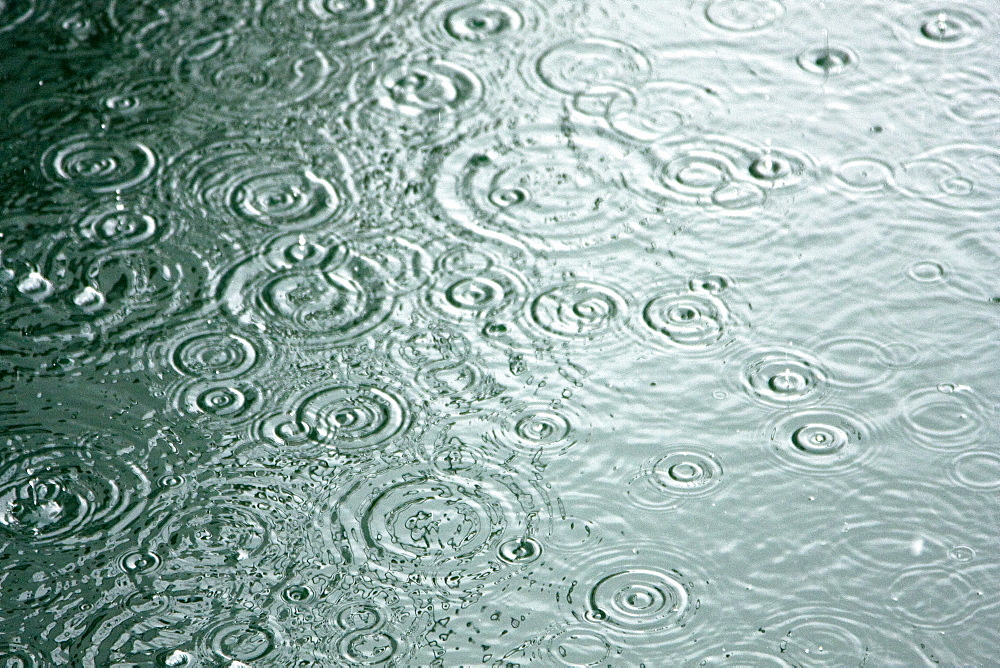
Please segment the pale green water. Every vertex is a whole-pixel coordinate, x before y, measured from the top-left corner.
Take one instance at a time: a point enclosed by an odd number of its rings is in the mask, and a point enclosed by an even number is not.
[[[542,2],[531,0],[223,0],[68,2],[0,1],[0,265],[3,446],[0,460],[0,666],[780,666],[995,666],[1000,645],[1000,450],[998,446],[1000,285],[999,10],[986,0],[965,4],[767,0]]]

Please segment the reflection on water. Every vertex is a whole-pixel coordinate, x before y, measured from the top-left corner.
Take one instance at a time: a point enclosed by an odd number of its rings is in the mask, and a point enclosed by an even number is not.
[[[1000,170],[996,10],[987,3],[809,3],[775,0],[537,2],[533,0],[184,0],[0,1],[0,133],[4,141],[0,206],[0,373],[3,431],[0,461],[0,664],[7,666],[657,665],[991,665],[1000,642],[997,355]]]

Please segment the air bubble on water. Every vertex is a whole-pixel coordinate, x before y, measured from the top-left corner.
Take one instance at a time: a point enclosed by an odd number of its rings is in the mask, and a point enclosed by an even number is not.
[[[51,282],[40,273],[32,271],[17,284],[17,288],[20,293],[36,301],[40,301],[52,294],[54,288]]]

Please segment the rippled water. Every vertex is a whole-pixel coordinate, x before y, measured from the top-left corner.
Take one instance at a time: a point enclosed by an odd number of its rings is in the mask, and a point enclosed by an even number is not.
[[[999,349],[1000,68],[996,64],[1000,15],[987,0],[963,3],[743,0],[543,2],[539,0],[0,0],[0,261],[2,416],[0,471],[0,666],[19,666],[793,666],[994,666],[1000,641],[1000,392],[995,363]]]

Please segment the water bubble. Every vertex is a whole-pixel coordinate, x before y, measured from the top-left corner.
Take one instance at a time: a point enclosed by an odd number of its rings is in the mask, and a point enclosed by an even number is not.
[[[91,286],[85,286],[82,290],[75,294],[72,298],[73,303],[85,312],[90,313],[100,310],[105,305],[106,301],[105,295]]]
[[[771,351],[757,354],[750,358],[745,365],[742,377],[744,387],[751,397],[766,404],[780,406],[798,404],[812,401],[827,389],[827,374],[817,361],[802,353],[791,351]]]
[[[693,349],[707,347],[719,341],[724,335],[729,325],[729,312],[725,305],[713,295],[703,292],[663,294],[649,301],[643,310],[643,322],[655,337],[653,341],[684,349]]]
[[[91,193],[109,193],[127,190],[141,184],[150,178],[156,169],[158,160],[152,150],[140,142],[124,138],[118,139],[80,135],[67,138],[49,148],[42,157],[42,168],[47,177],[54,182],[66,184]]]
[[[815,74],[832,75],[839,74],[856,65],[857,57],[850,51],[844,48],[825,46],[827,47],[816,47],[805,50],[797,58],[797,63],[804,71]]]
[[[596,86],[607,84],[634,86],[648,79],[651,68],[650,61],[643,52],[633,45],[611,39],[589,38],[563,42],[546,50],[536,61],[535,69],[544,84],[557,91],[568,94],[582,93]]]
[[[627,304],[625,298],[614,289],[600,284],[586,281],[575,281],[546,290],[531,303],[532,321],[548,333],[573,338],[578,337],[588,340],[622,329],[627,317]]]
[[[184,375],[202,379],[223,379],[241,377],[255,367],[258,358],[257,345],[242,336],[233,333],[216,331],[208,332],[203,331],[186,334],[171,344],[170,358],[174,369]]]
[[[31,438],[32,449],[26,451],[19,442],[9,443],[3,462],[3,473],[0,477],[0,531],[18,542],[55,544],[67,549],[104,540],[135,521],[141,514],[151,493],[151,485],[140,468],[118,457],[107,454],[85,442],[39,435]]]
[[[782,418],[767,431],[773,452],[782,463],[795,470],[818,473],[826,475],[858,470],[876,454],[877,442],[871,438],[870,429],[866,421],[856,416],[854,411],[825,409],[799,412]]]
[[[17,291],[36,302],[42,301],[52,294],[54,290],[52,283],[40,273],[33,271],[24,276],[17,284]]]
[[[728,31],[744,32],[760,30],[772,25],[780,19],[785,11],[784,5],[778,0],[713,0],[706,6],[705,15],[711,24]]]
[[[318,95],[342,66],[314,45],[289,39],[280,39],[269,33],[243,30],[236,32],[224,32],[197,39],[186,45],[175,63],[173,73],[177,80],[205,96],[214,105],[222,105],[237,113],[241,110],[263,110],[287,106],[302,102]]]
[[[950,558],[961,563],[966,563],[972,561],[976,555],[975,550],[967,546],[956,546],[949,551],[948,556]]]
[[[963,448],[978,441],[987,424],[987,412],[979,396],[969,388],[942,394],[935,387],[913,391],[901,400],[901,421],[904,432],[918,444],[934,450],[950,450]]]

